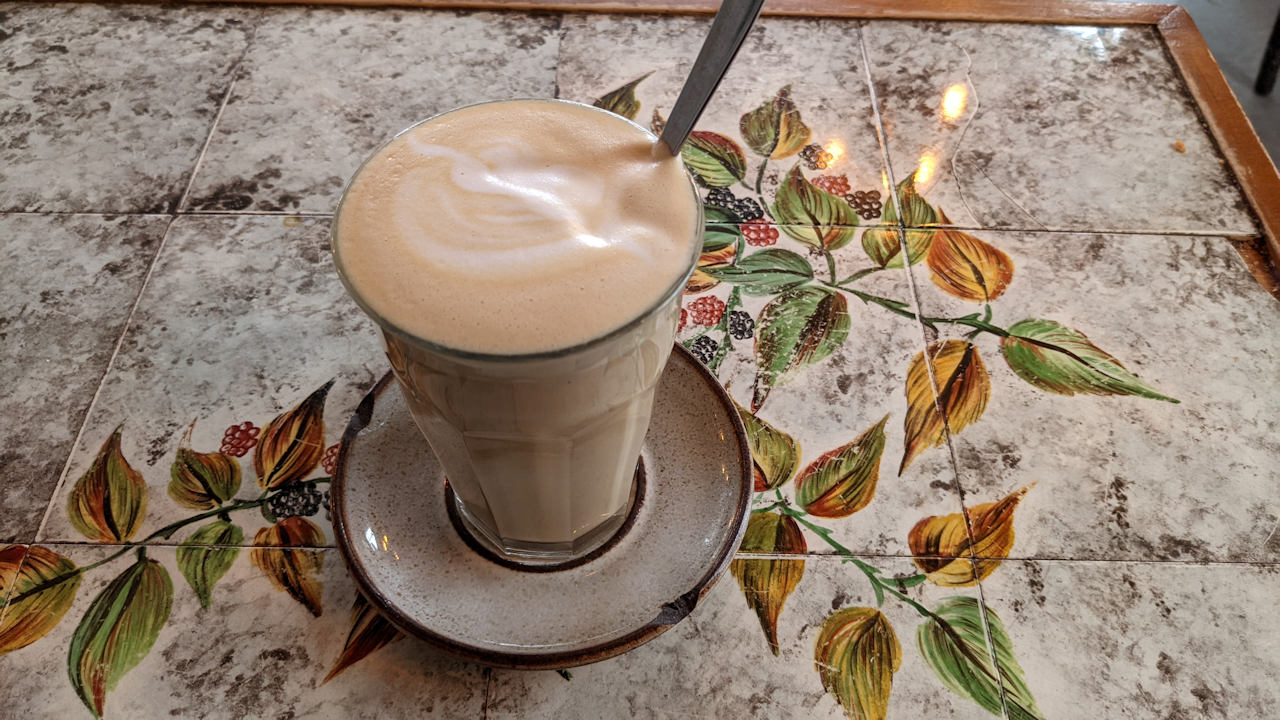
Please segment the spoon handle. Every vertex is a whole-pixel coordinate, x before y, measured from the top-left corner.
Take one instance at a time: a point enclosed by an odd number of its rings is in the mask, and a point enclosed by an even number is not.
[[[691,71],[674,106],[657,144],[671,155],[676,155],[695,125],[749,32],[765,0],[723,0]]]

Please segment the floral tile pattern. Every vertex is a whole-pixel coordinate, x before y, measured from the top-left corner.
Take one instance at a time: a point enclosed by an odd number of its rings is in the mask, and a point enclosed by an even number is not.
[[[987,604],[1003,617],[1033,692],[1050,717],[1262,718],[1272,715],[1280,693],[1275,680],[1280,674],[1280,629],[1273,612],[1275,598],[1280,591],[1280,572],[1275,565],[1197,565],[1177,563],[1089,563],[1042,561],[1010,561],[982,587]]]
[[[1273,532],[1280,520],[1270,492],[1279,452],[1280,386],[1275,383],[1280,319],[1273,299],[1255,282],[1231,244],[1222,238],[1083,235],[982,232],[982,247],[953,233],[937,232],[934,244],[961,241],[970,258],[1001,252],[1013,276],[1005,291],[992,295],[990,328],[938,323],[930,348],[965,347],[966,331],[976,330],[971,347],[987,372],[959,378],[953,386],[956,398],[984,383],[990,387],[980,419],[958,399],[948,411],[962,488],[967,495],[991,498],[1034,483],[1021,513],[1016,556],[1115,560],[1276,561],[1280,556],[1280,538]],[[948,273],[931,250],[926,261],[913,268],[925,317],[961,317],[985,306],[956,296]],[[946,373],[934,369],[941,387]]]
[[[0,542],[33,541],[69,453],[154,254],[170,221],[164,216],[30,215],[0,215],[0,263],[5,269],[5,280],[0,286],[0,338],[6,351],[0,357],[0,374],[7,386],[0,398],[0,415],[10,419],[0,431]]]
[[[945,208],[947,219],[963,227],[1040,229],[1255,233],[1257,227],[1155,31],[1144,27],[1068,27],[1028,24],[988,24],[870,21],[863,30],[896,185],[914,173],[922,193]]]
[[[190,471],[198,475],[224,477],[217,499],[245,498],[307,477],[323,477],[321,449],[336,443],[361,395],[383,374],[386,363],[376,331],[341,288],[328,253],[328,221],[286,217],[191,217],[176,219],[116,359],[101,388],[41,539],[48,542],[99,539],[139,540],[218,503],[172,489],[174,465],[195,462],[181,452],[225,452],[218,468]],[[85,483],[95,472],[95,458],[118,457],[136,473],[141,506],[131,515],[136,521],[107,533],[77,527],[67,509],[72,501],[98,507]],[[287,469],[252,446],[271,435],[271,419],[300,405],[315,417],[307,432],[314,433],[316,455]],[[275,544],[329,545],[333,540],[318,496],[300,501],[316,525],[301,538],[285,537]],[[244,508],[236,517],[247,541],[271,522],[258,506]],[[226,437],[231,427],[240,426],[248,433]],[[154,537],[153,542],[170,542],[181,538]]]
[[[294,564],[311,570],[304,577],[323,599],[313,611],[290,599],[262,569],[291,565],[281,556],[301,551],[269,550],[150,548],[141,557],[133,551],[75,545],[31,547],[31,554],[82,572],[56,586],[66,589],[53,604],[61,619],[39,641],[0,656],[0,674],[5,678],[6,716],[89,717],[89,708],[108,718],[171,717],[232,718],[255,717],[307,717],[340,718],[386,716],[481,717],[486,681],[482,668],[448,658],[415,641],[392,642],[357,665],[347,665],[355,599],[358,595],[335,550],[314,550]],[[190,578],[205,577],[210,565],[220,566],[208,604],[203,606]],[[129,618],[128,626],[110,624],[119,615]],[[109,620],[105,626],[92,623],[93,618]],[[104,635],[114,628],[114,645]]]
[[[463,12],[367,11],[327,8],[306,9],[272,8],[265,10],[253,43],[239,71],[235,88],[213,136],[193,188],[188,209],[199,210],[331,213],[349,176],[378,145],[406,126],[444,110],[482,100],[553,95],[557,46],[556,17]]]
[[[201,6],[178,13],[152,5],[103,6],[36,3],[7,3],[0,7],[0,33],[6,49],[0,63],[5,81],[0,108],[0,211],[165,212],[177,207],[230,80],[228,73],[247,47],[256,10],[243,7]]]

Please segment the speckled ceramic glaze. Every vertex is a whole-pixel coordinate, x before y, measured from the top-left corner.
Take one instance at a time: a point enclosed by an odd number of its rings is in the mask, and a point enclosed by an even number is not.
[[[345,437],[333,488],[334,521],[338,543],[362,591],[389,619],[406,632],[482,662],[509,667],[569,667],[606,659],[653,639],[688,615],[724,570],[740,540],[752,490],[751,462],[742,423],[724,391],[688,352],[677,347],[661,379],[642,456],[646,471],[645,491],[633,524],[614,546],[594,560],[556,572],[531,572],[500,565],[470,549],[446,514],[444,475],[412,420],[398,387],[384,378],[360,406]]]

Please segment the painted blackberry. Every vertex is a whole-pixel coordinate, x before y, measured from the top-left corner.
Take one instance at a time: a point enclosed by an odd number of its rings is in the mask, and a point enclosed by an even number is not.
[[[711,206],[719,207],[732,210],[735,199],[732,193],[728,188],[721,187],[711,188],[707,194],[705,200],[705,204]]]
[[[689,349],[695,357],[705,365],[710,365],[713,360],[719,345],[712,337],[704,336],[698,338]]]
[[[742,340],[746,340],[752,338],[754,333],[755,322],[748,312],[736,310],[729,313],[728,327],[730,335],[735,339]]]
[[[800,152],[800,156],[806,166],[811,170],[826,170],[835,157],[830,153],[825,151],[820,144],[813,143],[805,146]]]
[[[857,191],[845,194],[844,198],[862,218],[868,220],[881,217],[883,207],[879,191],[875,189],[865,191]]]
[[[737,215],[741,220],[746,221],[761,219],[765,216],[761,207],[755,199],[749,198],[742,198],[734,201],[729,209]]]
[[[324,499],[322,494],[313,482],[303,482],[292,485],[270,497],[267,502],[271,512],[278,520],[295,516],[312,516],[318,512]]]

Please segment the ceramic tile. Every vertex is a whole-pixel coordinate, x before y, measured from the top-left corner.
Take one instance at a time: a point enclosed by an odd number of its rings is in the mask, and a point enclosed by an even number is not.
[[[1154,29],[1145,27],[1067,27],[1026,24],[916,23],[869,21],[864,32],[894,175],[898,182],[915,173],[919,189],[957,225],[988,228],[1254,233],[1257,227]]]
[[[177,206],[230,80],[229,73],[247,45],[255,9],[231,7],[191,7],[178,12],[156,6],[6,3],[0,13],[0,28],[6,47],[2,66],[6,85],[0,102],[0,209],[72,212],[166,212]]]
[[[965,252],[994,279],[992,246],[1007,254],[1014,272],[1006,290],[991,303],[994,326],[1059,347],[1069,346],[1076,359],[1055,350],[1011,340],[1002,351],[998,335],[983,331],[973,341],[989,375],[989,402],[979,420],[963,425],[975,404],[964,398],[950,403],[954,447],[967,504],[994,502],[1013,490],[1036,483],[1017,511],[1015,557],[1087,559],[1273,561],[1280,555],[1279,513],[1270,490],[1278,478],[1280,383],[1276,383],[1280,325],[1275,301],[1257,284],[1228,240],[1208,237],[1163,237],[984,232]],[[981,309],[940,290],[937,272],[923,264],[914,269],[925,316],[953,319]],[[1141,381],[1112,368],[1108,377],[1075,370],[1084,359],[1105,363],[1104,351]],[[962,350],[965,327],[938,323],[941,339]],[[956,397],[976,396],[980,373],[956,383]],[[1034,348],[1062,361],[1062,370],[1050,371],[1028,349]],[[1040,389],[1015,371],[1049,388],[1080,390],[1073,397]],[[1087,391],[1107,390],[1139,396],[1098,396]],[[946,369],[938,381],[957,375]],[[1057,325],[1027,323],[1037,318]]]
[[[834,696],[826,693],[814,663],[815,648],[824,623],[838,609],[877,606],[869,584],[858,570],[831,557],[806,559],[802,579],[784,605],[778,620],[779,656],[772,655],[758,621],[732,576],[723,577],[686,620],[645,646],[608,661],[573,669],[569,682],[552,672],[494,671],[488,702],[488,718],[560,718],[565,717],[836,718],[845,716]],[[889,595],[881,609],[901,646],[901,666],[893,676],[887,717],[984,718],[992,717],[977,705],[947,691],[922,658],[912,639],[922,616],[905,603]],[[911,589],[908,597],[930,609],[947,597],[973,597],[975,589],[942,589],[927,585]],[[869,560],[888,574],[912,575],[911,564],[902,560]]]
[[[165,524],[193,515],[200,509],[180,506],[167,492],[178,447],[189,424],[196,420],[191,442],[196,452],[219,451],[227,428],[247,422],[261,429],[280,413],[290,410],[331,379],[335,382],[322,406],[323,429],[307,422],[316,434],[303,436],[302,443],[335,445],[363,392],[385,372],[386,363],[374,325],[356,307],[340,285],[328,254],[328,221],[286,217],[180,217],[174,223],[121,348],[92,409],[43,534],[45,540],[83,540],[68,520],[67,503],[76,482],[86,473],[117,425],[121,427],[121,452],[148,487],[149,502],[132,538],[140,541]],[[248,453],[238,460],[241,474],[240,498],[259,497],[258,476]],[[236,511],[237,521],[247,528],[245,542],[252,541],[254,530],[267,524],[257,506]],[[323,538],[309,537],[303,544],[327,544],[333,536],[319,510],[312,513]],[[326,476],[313,459],[288,478]]]
[[[683,303],[685,323],[678,339],[709,363],[739,405],[750,409],[755,401],[757,417],[798,444],[790,464],[777,460],[776,467],[791,467],[791,473],[771,473],[787,501],[797,500],[797,477],[824,454],[850,444],[885,419],[878,477],[861,498],[875,497],[852,517],[812,517],[807,520],[831,531],[833,543],[807,531],[807,550],[826,554],[841,546],[856,553],[908,555],[907,532],[923,517],[961,511],[950,459],[943,451],[927,452],[901,475],[898,471],[904,452],[905,384],[909,365],[923,347],[921,329],[912,316],[895,314],[873,300],[908,303],[912,296],[902,269],[876,270],[843,285],[845,292],[831,290],[833,276],[838,284],[873,267],[861,246],[868,230],[849,230],[848,245],[831,253],[834,274],[821,253],[814,253],[787,233],[805,234],[810,228],[776,228],[755,238],[755,246],[738,241],[734,226],[712,224],[706,236],[706,271],[726,272],[722,264],[738,258],[739,281],[706,285],[715,280],[704,273],[695,274]],[[791,268],[793,288],[755,284],[778,276],[761,273],[770,257],[776,266]],[[772,367],[783,369],[769,392],[761,397]],[[756,494],[757,506],[777,501],[773,491]],[[848,323],[843,339],[836,327]],[[790,326],[792,331],[763,330]],[[868,443],[867,458],[875,456]]]
[[[154,642],[105,694],[104,718],[177,717],[225,718],[270,717],[361,718],[418,716],[481,717],[486,679],[482,668],[444,657],[416,641],[401,639],[365,657],[326,682],[326,677],[344,651],[356,591],[336,550],[315,550],[318,569],[305,577],[322,595],[317,616],[272,583],[249,557],[252,551],[240,550],[214,587],[206,610],[182,573],[175,548],[151,548],[140,585],[153,591],[132,595],[127,611],[164,618],[162,599],[171,596],[171,609],[155,633]],[[69,679],[68,660],[74,631],[113,579],[127,573],[138,561],[134,552],[125,548],[122,556],[84,573],[68,609],[53,629],[34,643],[0,657],[6,692],[6,716],[88,718],[92,716]],[[57,544],[47,548],[83,568],[113,555],[111,548]],[[284,566],[283,550],[261,550],[265,566]],[[91,676],[94,663],[86,661],[86,676]]]
[[[492,99],[551,96],[554,91],[554,66],[557,44],[555,17],[540,15],[400,10],[380,10],[374,13],[352,9],[279,7],[267,10],[240,71],[235,89],[214,133],[193,186],[189,207],[196,210],[230,210],[331,212],[349,176],[378,145],[412,123],[456,106]]]
[[[0,335],[5,351],[0,357],[0,376],[5,378],[6,390],[0,398],[0,414],[9,419],[0,431],[0,475],[5,478],[0,495],[0,542],[33,540],[95,391],[170,219],[164,216],[0,215],[0,265],[5,268],[5,281],[0,286]]]
[[[987,604],[1002,619],[1044,717],[1259,718],[1274,714],[1280,674],[1280,625],[1271,609],[1280,587],[1280,572],[1275,565],[1190,565],[1178,563],[1101,563],[1010,561],[982,585]]]
[[[3,567],[3,571],[0,571],[0,626],[3,626],[3,621],[7,609],[8,599],[14,583],[17,577],[17,571],[23,558],[25,557],[26,545],[6,545],[0,547],[0,563]]]
[[[883,194],[885,174],[861,50],[858,25],[852,22],[770,17],[758,21],[698,123],[698,131],[719,133],[719,169],[737,164],[724,161],[738,156],[738,172],[724,175],[716,185],[742,178],[728,189],[740,200],[753,199],[759,205],[770,205],[794,166],[809,179],[836,183],[841,175],[849,187],[838,193],[873,190]],[[694,61],[710,23],[709,17],[585,15],[565,15],[557,79],[558,97],[590,103],[639,78],[631,113],[638,123],[649,126],[655,112],[666,118]],[[765,162],[739,127],[744,115],[774,101],[776,93],[788,91],[791,111],[783,116],[783,141],[771,162]],[[803,160],[798,153],[805,144],[818,144],[831,156],[823,169]],[[850,207],[840,216],[859,221]],[[880,213],[872,213],[863,222],[879,222]]]

